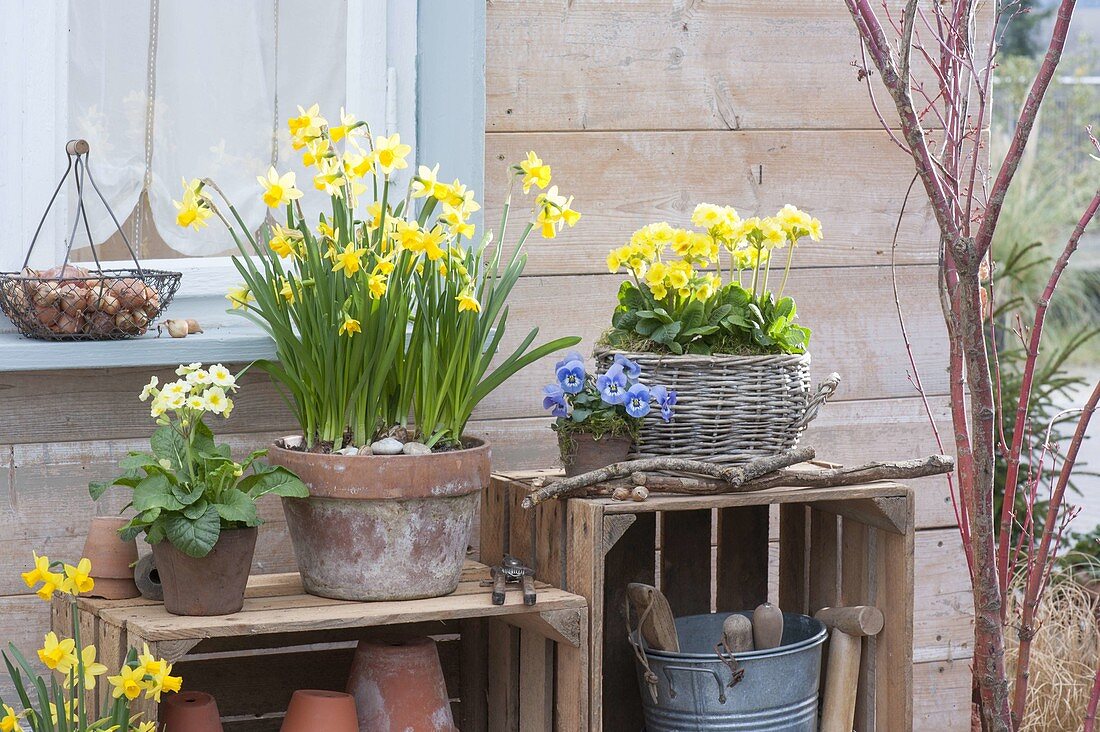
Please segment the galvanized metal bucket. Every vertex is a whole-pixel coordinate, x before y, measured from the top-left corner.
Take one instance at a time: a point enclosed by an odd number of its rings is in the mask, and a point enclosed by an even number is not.
[[[716,649],[722,638],[724,620],[731,612],[679,617],[675,621],[681,651],[677,653],[650,649],[636,630],[631,633],[630,640],[639,654],[643,654],[648,668],[639,660],[637,668],[647,732],[737,731],[770,732],[816,732],[818,720],[818,692],[823,644],[827,635],[826,627],[813,617],[784,612],[784,632],[781,646],[775,649],[738,653],[734,662],[733,657],[719,654]]]

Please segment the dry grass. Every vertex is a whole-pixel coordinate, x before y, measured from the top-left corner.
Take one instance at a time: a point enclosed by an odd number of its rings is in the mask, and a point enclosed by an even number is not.
[[[1031,651],[1028,710],[1021,730],[1059,732],[1081,728],[1100,654],[1100,627],[1097,622],[1098,598],[1095,587],[1090,590],[1065,573],[1059,573],[1045,594],[1037,614],[1038,628]],[[1014,630],[1009,629],[1006,639],[1007,662],[1010,680],[1014,678],[1018,647],[1018,639]],[[1022,583],[1017,583],[1010,595],[1009,618],[1019,618],[1022,599]]]

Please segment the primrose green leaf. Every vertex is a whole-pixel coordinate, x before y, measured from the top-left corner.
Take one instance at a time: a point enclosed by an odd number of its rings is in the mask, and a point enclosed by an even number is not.
[[[165,518],[165,531],[168,538],[175,547],[189,556],[198,558],[206,556],[216,544],[220,534],[221,524],[218,512],[214,506],[210,505],[203,514],[196,519],[189,519],[181,513],[172,514]]]
[[[153,508],[161,508],[169,510],[180,510],[183,506],[172,493],[170,480],[162,473],[153,473],[144,478],[134,489],[133,505],[136,511],[140,513]]]
[[[236,522],[243,523],[249,526],[254,526],[259,524],[256,505],[254,499],[238,489],[231,489],[224,492],[221,496],[218,503],[214,504],[217,511],[222,520],[229,522]]]

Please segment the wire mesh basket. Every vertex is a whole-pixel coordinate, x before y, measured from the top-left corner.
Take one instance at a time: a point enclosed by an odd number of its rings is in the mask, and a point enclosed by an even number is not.
[[[82,140],[72,140],[66,146],[68,165],[49,202],[33,237],[20,272],[0,272],[0,308],[24,336],[34,339],[60,341],[79,340],[117,340],[143,335],[167,308],[179,287],[181,273],[143,268],[122,228],[94,180],[88,162],[89,143]],[[74,175],[77,193],[77,209],[63,262],[60,266],[38,271],[27,266],[44,223],[69,173]],[[122,269],[103,269],[90,231],[84,199],[85,179],[89,183],[106,209],[129,252],[134,266]],[[80,224],[82,223],[95,264],[95,268],[85,268],[69,262]]]

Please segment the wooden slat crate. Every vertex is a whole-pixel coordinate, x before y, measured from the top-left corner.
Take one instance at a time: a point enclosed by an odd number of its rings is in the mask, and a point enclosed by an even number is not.
[[[537,578],[585,597],[589,602],[590,730],[635,732],[643,726],[641,703],[623,609],[628,582],[657,584],[667,596],[675,615],[751,609],[772,596],[784,610],[811,614],[825,606],[869,604],[882,609],[886,627],[878,637],[864,640],[856,730],[912,730],[913,551],[914,547],[913,493],[908,487],[888,482],[828,489],[786,488],[716,496],[672,496],[653,494],[644,502],[591,498],[548,501],[529,511],[519,506],[524,497],[556,470],[498,475],[482,498],[480,560],[492,565],[508,552],[534,567]],[[778,545],[778,571],[770,571],[770,547]]]
[[[504,606],[491,605],[488,567],[468,560],[457,592],[444,597],[410,601],[362,603],[337,601],[304,594],[297,573],[250,577],[244,609],[233,615],[213,617],[181,617],[168,614],[162,604],[141,599],[117,601],[79,598],[82,641],[98,643],[100,660],[116,670],[130,648],[150,647],[150,652],[176,663],[174,672],[184,678],[184,690],[208,691],[217,698],[226,732],[264,732],[278,730],[291,695],[298,688],[344,690],[356,641],[363,638],[426,635],[436,638],[456,721],[463,730],[582,730],[587,722],[587,612],[585,599],[540,582],[536,606],[524,606],[521,592],[508,590]],[[513,637],[514,665],[501,669],[488,663],[489,638]],[[52,607],[54,631],[71,636],[71,604],[57,596]],[[143,720],[157,719],[157,705],[143,700],[138,705]],[[108,684],[100,684],[92,710],[105,703]]]

